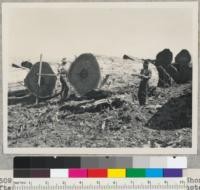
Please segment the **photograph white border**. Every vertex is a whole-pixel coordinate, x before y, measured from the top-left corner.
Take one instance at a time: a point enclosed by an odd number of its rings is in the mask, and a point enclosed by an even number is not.
[[[124,8],[128,8],[132,7],[137,8],[145,7],[150,8],[156,8],[167,7],[172,8],[185,7],[191,6],[193,9],[194,22],[193,29],[194,33],[193,36],[193,40],[197,42],[194,44],[193,51],[193,76],[192,99],[192,148],[38,148],[8,148],[7,129],[7,118],[8,108],[7,110],[8,102],[7,96],[8,86],[7,82],[8,80],[8,69],[6,64],[2,64],[3,70],[2,68],[3,94],[3,149],[4,153],[9,154],[31,154],[62,155],[66,154],[75,155],[118,155],[125,154],[123,155],[145,154],[170,155],[197,154],[197,137],[198,117],[198,1],[191,1],[189,2],[141,2],[121,3],[115,2],[103,3],[99,2],[87,3],[83,3],[79,2],[75,3],[2,3],[2,15],[5,13],[7,8],[16,7],[52,7],[64,7],[73,8],[71,7],[80,8],[93,8],[97,6],[100,8],[110,7],[113,8],[117,7]],[[5,45],[6,37],[6,30],[4,17],[2,16],[2,50],[3,62],[1,63],[6,63],[6,54],[7,54]]]

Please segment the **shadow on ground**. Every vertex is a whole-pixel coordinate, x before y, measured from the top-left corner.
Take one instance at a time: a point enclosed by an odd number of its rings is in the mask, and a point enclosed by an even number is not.
[[[78,97],[74,94],[71,95],[68,100],[80,101],[87,100],[98,100],[110,97],[112,94],[112,92],[111,91],[107,91],[98,89],[99,90],[93,90],[89,92],[85,95],[81,97]]]
[[[153,129],[162,130],[166,130],[170,129],[171,130],[175,129],[188,128],[192,128],[192,95],[193,94],[189,93],[188,94],[180,96],[175,98],[171,98],[168,102],[161,107],[145,125],[147,127]],[[161,127],[162,125],[162,129]]]

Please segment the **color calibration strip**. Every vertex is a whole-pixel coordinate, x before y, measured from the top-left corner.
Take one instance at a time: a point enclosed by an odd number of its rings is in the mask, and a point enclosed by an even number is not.
[[[165,169],[155,168],[156,169],[151,168],[147,169],[141,168],[136,168],[116,169],[118,168],[112,169],[99,169],[101,168],[93,169],[75,168],[73,169],[28,169],[26,170],[22,169],[14,170],[14,178],[150,178],[177,177],[183,177],[183,169],[168,169],[170,168]]]
[[[70,168],[175,168],[179,169],[180,168],[184,169],[187,168],[187,157],[180,157],[166,156],[168,157],[160,156],[145,156],[123,157],[92,157],[88,156],[89,157],[35,157],[15,157],[14,160],[14,169],[28,169],[26,168],[36,169],[40,168],[47,169],[51,169],[55,168],[59,169]]]

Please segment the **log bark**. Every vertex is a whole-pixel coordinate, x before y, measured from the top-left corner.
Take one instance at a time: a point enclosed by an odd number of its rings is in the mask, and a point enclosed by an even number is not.
[[[111,98],[109,98],[98,100],[94,101],[96,100],[85,101],[73,103],[67,103],[59,108],[60,111],[69,111],[75,113],[73,114],[78,114],[88,112],[98,112],[102,110],[107,108],[109,109],[113,109],[121,107],[125,102],[123,99],[115,97]]]
[[[138,86],[140,82],[140,78],[137,77],[143,67],[143,60],[127,55],[132,59],[125,59],[117,57],[97,56],[96,57],[100,67],[101,73],[101,80],[102,80],[99,85],[99,87],[100,87],[103,80],[108,75],[110,76],[109,77],[106,82],[102,87],[103,90],[109,90],[111,91],[117,88],[121,87],[125,87],[128,85],[134,86]],[[155,65],[151,63],[148,65],[152,72],[152,77],[149,81],[149,85],[152,86],[157,87],[158,81],[158,72]],[[136,75],[134,76],[131,75]]]

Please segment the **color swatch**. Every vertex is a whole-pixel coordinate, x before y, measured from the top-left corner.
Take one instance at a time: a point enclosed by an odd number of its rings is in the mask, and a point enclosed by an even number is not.
[[[126,169],[108,169],[107,174],[108,172],[108,176],[106,177],[111,178],[125,178],[126,176]]]
[[[165,170],[161,169],[155,169],[149,168],[151,169],[146,169],[145,174],[147,175],[145,176],[151,178],[154,177],[163,177],[163,171]]]
[[[146,175],[145,169],[141,168],[128,168],[126,171],[126,176],[129,177],[135,177],[133,178],[141,177],[145,177]]]
[[[183,176],[183,170],[179,169],[164,169],[163,172],[163,177],[178,177]]]
[[[88,177],[91,178],[107,178],[108,174],[107,169],[88,169]]]
[[[69,178],[87,178],[87,169],[81,169],[83,168],[79,169],[69,169]]]
[[[67,169],[51,169],[50,172],[50,177],[53,178],[65,178],[69,176],[69,170]]]

